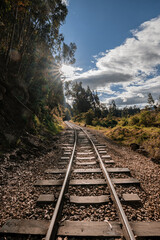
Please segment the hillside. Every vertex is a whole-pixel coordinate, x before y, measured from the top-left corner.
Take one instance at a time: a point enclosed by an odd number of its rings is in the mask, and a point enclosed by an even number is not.
[[[63,35],[59,31],[60,27],[64,22],[68,12],[66,4],[58,0],[49,2],[49,5],[42,1],[9,1],[2,0],[0,7],[0,123],[0,152],[4,151],[12,147],[16,147],[20,137],[27,132],[36,135],[41,135],[40,131],[51,132],[54,136],[61,128],[63,115],[65,110],[64,107],[65,99],[64,101],[63,85],[61,78],[60,68],[63,62],[70,63],[70,64],[75,62],[74,54],[77,46],[73,43],[65,44]]]
[[[92,125],[89,125],[90,128],[95,129],[103,133],[107,137],[120,144],[123,144],[129,146],[134,150],[147,156],[153,158],[153,160],[159,162],[160,160],[160,112],[153,110],[141,110],[141,112],[136,114],[133,116],[124,118],[116,117],[115,116],[111,117],[98,119],[92,119]],[[78,120],[82,125],[86,124],[86,119],[84,114],[83,117],[81,115],[81,119],[77,117],[76,120]]]

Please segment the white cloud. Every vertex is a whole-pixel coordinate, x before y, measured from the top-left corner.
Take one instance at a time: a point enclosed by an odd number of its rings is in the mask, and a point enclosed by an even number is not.
[[[66,5],[67,7],[69,5],[69,1],[67,0],[61,0],[62,4]]]
[[[124,92],[115,94],[113,97],[108,97],[110,98],[105,99],[104,103],[108,104],[110,101],[114,99],[116,102],[116,104],[122,107],[123,106],[130,105],[145,106],[147,102],[148,98],[148,93],[150,93],[151,92],[154,97],[154,99],[158,99],[160,94],[159,90],[160,88],[160,76],[153,78],[145,81],[138,85],[130,85],[124,88],[125,91]]]
[[[60,70],[63,77],[68,80],[68,79],[71,80],[75,78],[77,76],[79,76],[79,71],[80,73],[83,69],[78,67],[74,67],[70,65],[63,64]]]
[[[120,94],[120,96],[117,92],[118,96],[114,96],[118,101],[126,104],[132,101],[136,103],[143,103],[146,99],[146,93],[151,92],[157,97],[159,93],[160,85],[160,79],[157,72],[157,66],[160,65],[160,16],[150,20],[141,24],[139,28],[131,31],[132,33],[132,37],[127,39],[123,44],[111,50],[107,50],[103,53],[98,54],[94,56],[96,63],[96,69],[92,69],[86,72],[81,73],[77,73],[74,70],[71,80],[82,81],[84,86],[89,85],[92,89],[103,90],[107,89],[114,84],[122,84],[125,91]]]
[[[138,93],[137,96],[141,98],[144,98],[144,95],[142,93]]]

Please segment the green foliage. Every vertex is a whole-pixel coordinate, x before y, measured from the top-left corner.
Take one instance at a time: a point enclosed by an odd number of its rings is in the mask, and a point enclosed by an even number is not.
[[[139,123],[140,125],[144,125],[146,127],[152,126],[155,122],[156,118],[155,119],[155,114],[154,114],[150,111],[142,111],[140,115]]]
[[[93,110],[90,109],[86,114],[85,112],[85,120],[87,125],[92,125],[92,121],[94,116],[94,114]]]
[[[139,136],[138,137],[136,140],[136,143],[140,145],[147,139],[149,138],[149,134],[148,136],[146,132],[145,132],[143,133]]]
[[[62,52],[63,56],[63,59],[64,63],[74,64],[75,62],[75,60],[74,55],[77,48],[75,43],[70,43],[69,47],[67,44],[63,43],[63,54]]]
[[[126,118],[122,118],[121,122],[122,126],[127,126],[128,124],[128,119]]]
[[[72,87],[70,83],[71,82],[66,82],[65,85],[65,89],[66,95],[67,97],[71,97],[73,101],[73,111],[74,115],[81,114],[79,113],[88,112],[91,108],[92,110],[97,115],[101,115],[100,102],[97,93],[91,91],[89,87],[86,89],[82,87],[82,82],[77,83],[77,82],[72,84]]]
[[[97,117],[92,120],[92,125],[95,126],[100,125],[100,121],[101,119]]]
[[[148,96],[148,102],[150,106],[153,106],[154,104],[154,100],[151,93],[149,93]]]
[[[160,121],[159,116],[160,118],[160,113],[157,112],[157,108],[156,110],[140,110],[142,111],[138,114],[134,116],[129,118],[129,125],[131,126],[140,127],[138,126],[147,127],[153,127],[151,126],[159,127],[160,125]]]
[[[58,109],[58,113],[62,116],[62,112],[59,106],[64,104],[63,84],[61,80],[60,65],[65,62],[71,64],[75,62],[74,56],[76,49],[75,43],[65,44],[63,35],[59,33],[60,26],[64,23],[68,11],[66,5],[60,0],[50,0],[46,1],[40,0],[36,0],[32,1],[28,0],[18,0],[14,1],[10,0],[1,0],[0,9],[0,73],[0,84],[7,89],[7,93],[16,97],[26,106],[39,118],[40,122],[52,129],[54,129],[56,124],[49,118],[52,117],[53,110]]]
[[[132,118],[131,116],[130,123],[132,125],[138,125],[139,124],[139,120],[141,120],[137,117],[139,116],[133,116]]]
[[[35,114],[34,117],[33,121],[34,123],[34,127],[33,131],[37,132],[41,129],[45,129],[53,134],[57,134],[61,129],[62,131],[62,127],[59,125],[59,121],[52,115],[51,115],[46,109],[45,114],[43,114],[43,118],[40,122],[40,120]]]
[[[109,113],[110,117],[113,116],[115,116],[117,111],[117,109],[116,104],[114,100],[113,99],[109,107]]]
[[[58,122],[53,121],[53,119],[49,118],[46,116],[44,120],[45,124],[46,125],[48,130],[53,133],[56,134],[61,130],[62,130],[62,128],[59,124]]]
[[[64,121],[72,119],[71,118],[71,114],[69,109],[67,108],[66,107],[64,111],[64,115],[63,119]]]
[[[73,117],[73,121],[77,122],[81,122],[84,121],[85,123],[85,120],[84,113],[81,113]]]
[[[36,127],[40,127],[41,124],[39,119],[35,114],[33,120]]]
[[[116,120],[112,119],[105,118],[101,120],[99,124],[100,126],[107,127],[107,128],[110,127],[112,128],[116,126],[118,122]]]
[[[94,117],[92,118],[107,118],[105,117],[112,119],[112,117],[128,117],[128,115],[133,115],[138,112],[140,112],[140,109],[135,107],[128,107],[130,108],[125,107],[124,109],[118,109],[114,100],[112,100],[108,109],[104,104],[100,103],[100,101],[97,92],[91,91],[91,90],[88,85],[87,89],[83,88],[82,83],[82,82],[77,83],[66,82],[65,85],[65,93],[66,97],[71,99],[73,102],[72,101],[73,109],[73,116],[83,113],[87,112],[91,109],[94,113]],[[114,121],[113,123],[109,123],[106,125],[111,125],[111,126],[115,125]],[[96,120],[93,119],[94,125],[96,121]]]

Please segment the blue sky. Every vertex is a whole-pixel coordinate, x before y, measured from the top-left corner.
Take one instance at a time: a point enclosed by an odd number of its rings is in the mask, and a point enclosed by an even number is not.
[[[82,81],[84,86],[88,85],[93,89],[98,91],[101,101],[107,104],[114,98],[118,106],[135,105],[144,106],[147,101],[147,95],[150,91],[156,100],[159,95],[160,85],[158,84],[160,81],[159,75],[160,55],[160,0],[68,0],[68,13],[65,24],[60,28],[65,38],[65,43],[75,42],[77,46],[76,56],[76,63],[73,67],[65,65],[63,69],[67,80]]]

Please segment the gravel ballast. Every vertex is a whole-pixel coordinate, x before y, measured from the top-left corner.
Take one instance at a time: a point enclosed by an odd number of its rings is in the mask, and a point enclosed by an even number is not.
[[[61,187],[35,187],[34,184],[36,180],[49,179],[63,179],[65,175],[63,174],[46,174],[44,170],[51,168],[66,168],[66,166],[57,164],[66,149],[62,149],[62,143],[66,144],[68,141],[68,136],[73,135],[73,131],[66,131],[68,134],[61,134],[55,143],[56,148],[38,157],[27,155],[26,159],[20,159],[20,157],[13,157],[14,154],[6,154],[1,161],[1,173],[0,177],[1,183],[0,187],[1,195],[0,220],[0,227],[9,219],[43,219],[50,220],[56,203],[41,206],[37,206],[36,202],[40,194],[54,194],[56,200],[57,200]],[[110,173],[110,177],[115,178],[126,178],[130,177],[138,179],[140,181],[140,185],[122,186],[116,185],[115,187],[120,200],[123,200],[122,194],[127,193],[137,193],[141,200],[141,203],[130,204],[122,202],[122,204],[129,221],[160,221],[159,204],[159,197],[160,187],[159,183],[160,175],[160,166],[152,161],[148,158],[133,151],[130,148],[118,145],[105,137],[97,131],[92,130],[96,136],[99,144],[105,144],[107,153],[115,161],[114,165],[106,164],[106,167],[121,167],[130,169],[130,173]],[[79,206],[76,204],[69,204],[69,195],[88,196],[92,196],[109,195],[109,190],[107,186],[69,186],[69,190],[65,197],[65,202],[61,221],[62,220],[97,221],[119,221],[114,204],[111,200],[111,198],[107,204],[100,204],[83,206]],[[103,178],[102,173],[90,173],[84,174],[71,173],[71,179],[96,179]],[[75,158],[73,165],[75,169],[80,168],[84,169],[89,168],[99,168],[99,164],[84,166],[77,166],[76,161],[84,162]],[[87,150],[82,150],[79,146],[76,152],[87,152]],[[76,154],[77,157],[84,157],[84,154]],[[88,157],[93,157],[95,154],[89,154]],[[75,238],[68,238],[68,239],[77,239]],[[92,152],[93,150],[89,147]]]

